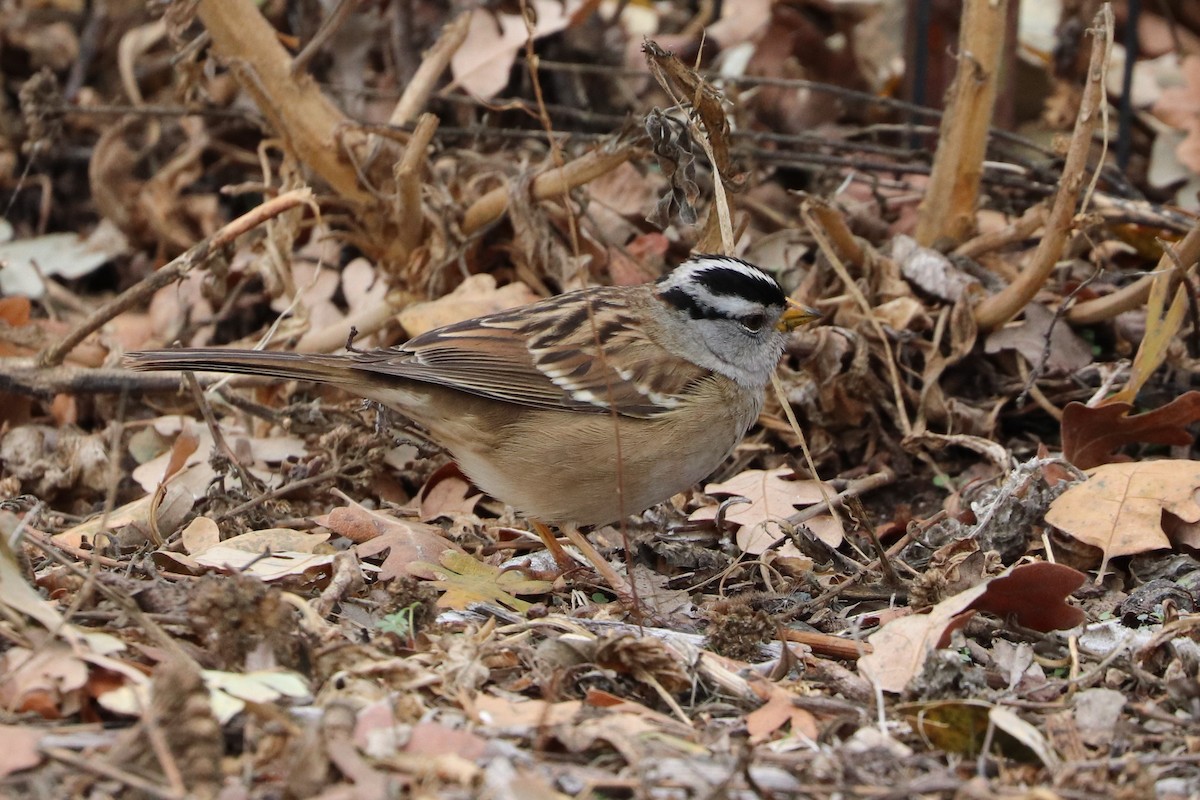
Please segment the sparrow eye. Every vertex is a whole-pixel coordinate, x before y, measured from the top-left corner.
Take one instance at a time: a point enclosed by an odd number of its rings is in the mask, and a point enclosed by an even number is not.
[[[755,313],[743,317],[739,319],[740,325],[748,331],[754,333],[761,331],[766,322],[766,315],[759,313]]]

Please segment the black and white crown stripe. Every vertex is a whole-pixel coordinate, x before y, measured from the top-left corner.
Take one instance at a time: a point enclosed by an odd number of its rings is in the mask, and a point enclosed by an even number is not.
[[[781,309],[786,305],[785,294],[775,280],[752,264],[728,256],[698,255],[681,264],[677,269],[660,280],[658,294],[663,300],[696,318],[718,319],[723,318],[746,322],[757,321],[761,324],[764,310]]]

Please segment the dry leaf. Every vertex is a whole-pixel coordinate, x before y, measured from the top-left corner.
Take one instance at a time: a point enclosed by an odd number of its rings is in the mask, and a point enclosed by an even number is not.
[[[244,709],[247,703],[263,704],[278,703],[285,697],[299,701],[312,697],[306,679],[298,673],[285,670],[264,670],[236,673],[214,670],[203,670],[201,674],[208,691],[212,714],[224,725]],[[101,706],[114,713],[136,716],[151,705],[149,682],[138,685],[128,685],[102,695],[97,699]]]
[[[570,16],[581,4],[582,0],[530,0],[529,5],[535,22],[532,34],[527,28],[525,22],[519,15],[496,13],[480,8],[473,10],[466,39],[453,55],[450,64],[454,80],[468,92],[482,99],[489,99],[505,87],[517,54],[524,46],[529,37],[540,38],[565,29],[570,22]]]
[[[1114,403],[1092,408],[1077,402],[1069,403],[1064,410],[1061,426],[1061,436],[1065,458],[1080,469],[1087,469],[1115,461],[1128,461],[1129,457],[1116,453],[1117,448],[1133,443],[1145,443],[1182,446],[1190,444],[1195,440],[1187,427],[1200,419],[1200,391],[1192,391],[1181,395],[1166,405],[1152,411],[1130,416],[1131,405],[1127,403]]]
[[[377,271],[374,265],[365,258],[356,258],[341,269],[341,286],[350,314],[363,310],[376,307],[385,303],[388,289],[387,282]]]
[[[203,496],[205,487],[208,483],[210,471],[202,471],[197,467],[190,467],[171,480],[160,499],[156,493],[149,494],[115,510],[109,515],[97,515],[91,519],[53,536],[53,541],[61,545],[77,548],[88,542],[92,542],[103,531],[132,525],[143,531],[150,530],[150,517],[154,515],[159,531],[164,535],[174,532],[190,512],[197,499]]]
[[[1082,573],[1062,565],[1039,562],[1015,566],[1007,573],[940,602],[926,614],[916,614],[897,618],[867,638],[874,651],[858,660],[858,669],[865,677],[880,684],[885,691],[899,693],[921,671],[928,656],[933,650],[947,646],[953,631],[962,628],[976,611],[985,611],[1002,617],[1013,616],[1021,626],[1044,631],[1074,627],[1085,619],[1082,611],[1067,604],[1064,600],[1087,578]]]
[[[1049,768],[1058,767],[1059,759],[1044,737],[1038,731],[1004,708],[979,700],[941,700],[931,702],[901,706],[902,710],[912,727],[938,748],[972,758],[978,756],[986,743],[991,742],[992,750],[1015,760],[1029,762],[1034,756]]]
[[[15,619],[13,612],[33,619],[48,631],[56,633],[61,636],[69,635],[76,639],[73,627],[67,624],[57,608],[57,604],[44,600],[38,592],[27,582],[15,555],[10,548],[5,535],[0,535],[0,608],[5,609],[4,618]]]
[[[88,675],[88,667],[73,651],[71,646],[61,641],[50,641],[33,650],[22,647],[12,647],[0,655],[0,706],[13,713],[34,713],[48,719],[58,719],[79,712]]]
[[[482,496],[463,475],[458,466],[452,462],[436,470],[428,479],[417,496],[421,520],[427,522],[443,517],[451,519],[464,515],[472,515]]]
[[[793,736],[801,736],[815,742],[819,734],[815,718],[812,713],[795,705],[792,694],[776,684],[759,680],[750,685],[761,696],[765,691],[768,702],[746,715],[745,723],[751,744],[756,744],[766,740],[785,724],[790,724],[790,729]]]
[[[898,264],[904,277],[917,288],[928,294],[948,302],[958,302],[973,293],[978,293],[982,291],[978,280],[958,268],[948,257],[936,250],[919,246],[913,238],[899,234],[892,241],[892,257]]]
[[[398,522],[395,526],[369,541],[359,544],[355,548],[360,558],[370,558],[387,550],[388,555],[381,565],[378,580],[386,581],[407,575],[427,579],[436,577],[432,571],[419,569],[418,564],[439,560],[444,552],[451,551],[466,555],[459,546],[440,535],[430,526],[409,524]]]
[[[360,559],[372,558],[386,551],[387,555],[380,568],[378,580],[387,581],[406,575],[429,579],[434,577],[432,572],[413,571],[414,562],[436,561],[445,550],[463,552],[459,546],[441,535],[440,529],[419,523],[400,520],[383,513],[369,510],[351,501],[351,505],[335,509],[326,515],[312,517],[315,522],[357,543],[355,550]]]
[[[896,618],[867,638],[874,651],[858,659],[858,671],[870,681],[878,683],[884,691],[900,693],[921,670],[930,652],[941,647],[952,632],[966,625],[973,613],[966,611],[962,595],[946,599],[934,607],[929,614],[915,614]],[[977,587],[964,594],[972,594],[981,588]]]
[[[513,570],[503,571],[499,568],[481,562],[464,553],[452,550],[441,553],[440,566],[425,562],[415,562],[409,566],[409,570],[420,570],[438,576],[431,583],[445,592],[437,601],[440,607],[463,609],[475,602],[496,602],[523,613],[529,609],[531,604],[515,597],[516,594],[543,594],[553,589],[553,584],[547,581],[527,579],[519,572]]]
[[[0,781],[14,773],[37,766],[43,760],[39,750],[39,742],[49,731],[38,730],[28,726],[0,725]]]
[[[1163,512],[1168,511],[1188,523],[1200,522],[1200,506],[1196,499],[1196,491],[1200,484],[1200,462],[1183,460],[1154,461],[1103,465],[1089,470],[1089,479],[1070,488],[1052,503],[1046,515],[1046,521],[1077,539],[1103,550],[1103,559],[1099,571],[1100,577],[1105,573],[1108,560],[1113,557],[1169,548],[1171,544],[1163,528]]]
[[[1045,369],[1050,374],[1070,374],[1091,364],[1094,359],[1091,347],[1062,320],[1055,324],[1055,314],[1039,303],[1030,303],[1025,309],[1023,321],[1004,326],[990,333],[985,340],[985,352],[990,354],[1009,349],[1018,351],[1030,365],[1041,365],[1045,353]],[[1051,338],[1047,349],[1046,336]]]
[[[501,697],[485,694],[481,694],[473,701],[483,723],[491,727],[511,732],[516,735],[524,735],[532,728],[570,724],[582,710],[584,704],[578,700],[571,700],[552,703],[545,700]]]
[[[330,539],[328,533],[298,531],[288,528],[270,528],[243,533],[227,539],[221,543],[224,547],[238,549],[257,554],[266,552],[315,553],[318,546]]]
[[[264,555],[262,549],[256,552],[229,546],[225,543],[209,549],[195,557],[195,562],[201,566],[220,568],[252,575],[268,582],[291,577],[315,578],[317,574],[328,573],[335,558],[335,554],[316,554],[294,551],[277,552]]]
[[[1080,609],[1066,603],[1065,599],[1083,583],[1086,577],[1078,571],[1063,565],[1044,562],[1035,562],[1017,566],[1007,574],[994,577],[986,584],[985,591],[968,607],[972,610],[986,612],[1003,619],[1013,617],[1021,626],[1042,632],[1070,629],[1083,622],[1086,616]]]
[[[451,728],[432,721],[422,721],[413,726],[408,740],[402,752],[431,756],[454,754],[473,761],[483,756],[488,743],[486,739],[464,729]]]
[[[1184,286],[1177,287],[1169,308],[1166,308],[1167,293],[1175,279],[1174,272],[1164,269],[1153,280],[1146,307],[1146,328],[1134,358],[1126,385],[1119,391],[1104,400],[1102,405],[1132,403],[1148,379],[1166,359],[1169,347],[1181,327],[1187,305]],[[1165,255],[1160,264],[1167,261]]]
[[[1200,158],[1196,158],[1200,140],[1200,125],[1197,125],[1197,116],[1200,112],[1200,56],[1189,55],[1182,59],[1181,70],[1185,82],[1184,86],[1164,89],[1153,110],[1154,115],[1171,126],[1188,132],[1188,137],[1178,146],[1178,159],[1195,172],[1200,172]]]
[[[773,470],[748,470],[723,483],[710,484],[704,488],[707,494],[746,497],[751,503],[730,504],[723,518],[740,526],[737,535],[738,546],[745,552],[755,555],[762,554],[784,535],[779,528],[780,523],[796,512],[797,508],[814,504],[823,500],[819,484],[812,480],[796,481],[784,479],[793,472],[788,468],[784,467]],[[841,544],[843,533],[840,521],[827,513],[805,523],[823,543],[835,548]],[[719,506],[707,506],[692,512],[690,520],[715,520]],[[796,558],[803,557],[790,542],[776,549],[777,555]],[[826,493],[831,497],[837,492],[825,483]]]
[[[70,280],[90,274],[106,262],[128,250],[128,245],[123,235],[109,222],[105,221],[86,239],[75,233],[51,233],[37,237],[0,243],[0,293],[9,296],[18,295],[36,299],[42,297],[45,291],[43,278],[56,275]]]

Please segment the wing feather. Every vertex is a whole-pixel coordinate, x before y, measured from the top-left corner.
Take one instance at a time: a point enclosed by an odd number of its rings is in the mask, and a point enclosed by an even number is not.
[[[628,291],[603,288],[568,293],[519,309],[462,322],[422,334],[398,348],[360,354],[355,363],[358,369],[441,385],[469,393],[529,407],[617,413],[635,417],[652,417],[678,407],[687,387],[705,376],[702,368],[671,353],[649,338],[630,305]]]

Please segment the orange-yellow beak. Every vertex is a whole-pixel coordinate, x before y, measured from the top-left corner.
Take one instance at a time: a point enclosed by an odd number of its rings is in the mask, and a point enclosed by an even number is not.
[[[821,314],[816,310],[801,304],[789,297],[787,301],[789,306],[780,317],[776,328],[784,332],[790,332],[800,326],[820,318]]]

